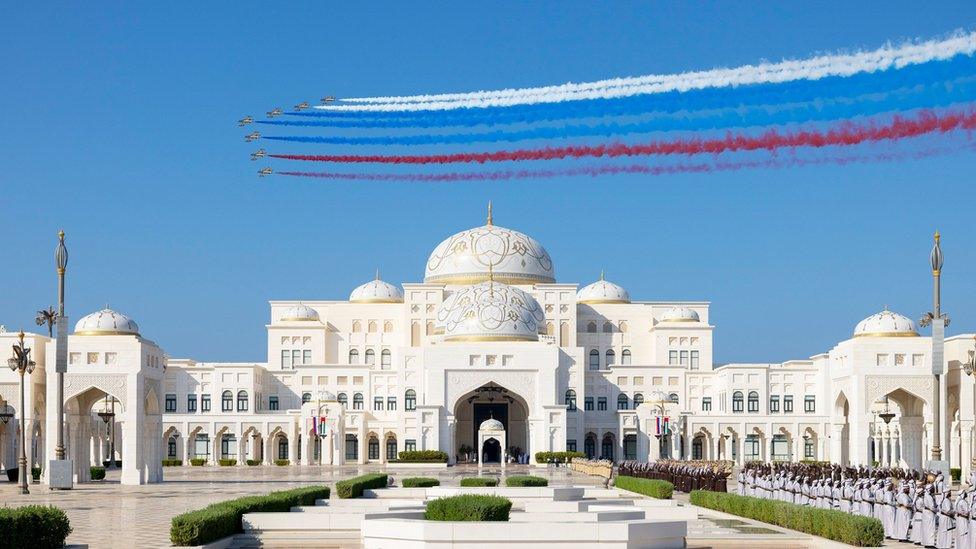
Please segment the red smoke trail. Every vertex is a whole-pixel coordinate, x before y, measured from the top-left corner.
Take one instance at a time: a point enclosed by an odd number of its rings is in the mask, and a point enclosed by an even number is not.
[[[866,155],[851,155],[820,158],[776,158],[754,161],[702,163],[658,166],[638,165],[606,165],[571,168],[556,170],[513,170],[489,172],[461,172],[438,174],[378,174],[322,172],[276,172],[276,175],[354,181],[438,182],[500,181],[535,178],[614,175],[621,174],[667,175],[689,173],[706,173],[722,171],[737,171],[745,169],[802,167],[820,165],[843,165],[858,163],[918,159],[962,150],[971,151],[976,150],[976,145],[971,144],[963,147],[935,148],[910,152],[897,152]]]
[[[268,156],[282,159],[342,163],[427,164],[474,163],[545,160],[569,158],[634,156],[643,155],[689,155],[761,150],[773,151],[782,148],[807,147],[846,146],[875,141],[905,139],[935,132],[943,133],[955,130],[976,128],[976,109],[938,113],[927,110],[908,118],[897,116],[884,123],[872,122],[843,122],[827,130],[804,130],[781,133],[773,129],[757,136],[728,132],[724,138],[710,139],[679,139],[638,144],[615,143],[611,144],[552,147],[489,152],[430,155],[309,155],[273,154]]]

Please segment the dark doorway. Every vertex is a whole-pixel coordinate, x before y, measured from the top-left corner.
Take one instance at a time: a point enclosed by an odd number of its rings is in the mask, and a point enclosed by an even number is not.
[[[499,403],[473,403],[473,435],[472,440],[478,441],[477,435],[480,424],[491,417],[501,422],[504,427],[506,432],[508,432],[508,403],[503,402]]]
[[[490,438],[484,442],[482,453],[482,463],[501,463],[501,449],[499,441],[493,438]]]

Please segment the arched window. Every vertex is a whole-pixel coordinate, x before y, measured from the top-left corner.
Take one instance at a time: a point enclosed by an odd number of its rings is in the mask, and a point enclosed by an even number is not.
[[[375,351],[372,349],[367,349],[365,352],[365,365],[375,365]]]
[[[613,436],[609,433],[604,436],[601,446],[601,459],[608,459],[610,460],[614,459],[614,443]]]
[[[668,396],[668,401],[672,403],[678,403],[679,401],[679,397],[677,393],[671,392]]]
[[[555,328],[553,323],[551,322],[547,322],[546,325],[546,335],[550,336],[554,336],[555,334]]]
[[[311,394],[308,392],[303,392],[302,395],[301,400],[303,404],[311,401]]]
[[[392,360],[391,351],[388,349],[383,349],[381,352],[381,369],[385,370],[389,370],[391,368]]]
[[[348,402],[348,398],[346,394],[344,393],[340,393],[337,397],[337,402],[345,406]]]
[[[635,393],[634,397],[633,398],[633,405],[635,409],[644,402],[644,398],[642,394],[643,393]]]
[[[568,411],[575,411],[577,408],[577,396],[575,390],[570,389],[565,392],[565,403],[567,407]]]
[[[355,393],[353,399],[353,410],[362,410],[364,403],[364,398],[362,393]]]
[[[380,457],[380,446],[379,439],[375,436],[370,436],[368,440],[368,453],[367,457],[371,460],[378,460]]]
[[[388,435],[388,437],[386,440],[386,458],[389,460],[395,459],[398,457],[397,448],[397,441],[394,435]]]
[[[228,412],[233,411],[233,396],[231,391],[227,390],[222,393],[222,399],[221,397],[222,405],[222,412]]]
[[[750,391],[748,395],[748,411],[751,413],[755,413],[759,412],[759,396],[758,392],[754,391]]]
[[[347,434],[345,437],[345,460],[354,462],[358,460],[358,437],[353,434]]]
[[[743,393],[740,391],[735,391],[732,396],[732,411],[735,413],[739,413],[743,412],[743,403],[744,405]]]
[[[570,340],[570,332],[569,323],[563,321],[560,325],[560,337],[559,346],[564,347],[569,346]]]
[[[425,328],[426,332],[425,332],[427,336],[435,335],[434,334],[434,323],[432,322],[427,322]]]
[[[615,358],[615,353],[613,349],[608,349],[605,354],[606,367],[612,366],[616,362]]]
[[[621,365],[630,365],[632,362],[632,355],[630,349],[623,349],[621,356]]]
[[[359,364],[360,357],[358,349],[349,349],[349,358],[348,363],[352,365]]]
[[[389,321],[385,321],[383,327],[383,331],[384,333],[388,333],[393,332],[393,323]]]
[[[619,331],[622,333],[626,333],[628,330],[628,325],[626,321],[621,321],[619,324]]]
[[[420,326],[418,322],[413,322],[411,325],[411,346],[416,347],[420,345]]]
[[[589,370],[600,370],[600,352],[596,349],[592,349],[589,354]]]
[[[627,395],[622,393],[618,396],[617,403],[617,410],[627,410],[629,406],[629,401]]]
[[[362,331],[362,326],[360,321],[358,320],[354,320],[352,326],[352,332],[354,333],[358,333]]]
[[[613,324],[609,321],[605,321],[603,325],[603,333],[612,333],[613,331]]]
[[[404,403],[404,409],[407,411],[412,411],[416,409],[416,393],[413,389],[409,389],[405,392]]]
[[[596,333],[597,329],[596,322],[593,321],[589,321],[587,325],[587,333]]]
[[[588,459],[596,459],[596,435],[590,432],[586,437],[584,443],[584,452]]]
[[[367,327],[368,334],[369,333],[373,333],[377,332],[378,329],[377,324],[375,321],[369,321]]]
[[[241,412],[248,410],[248,395],[246,391],[242,390],[237,393],[237,411]]]

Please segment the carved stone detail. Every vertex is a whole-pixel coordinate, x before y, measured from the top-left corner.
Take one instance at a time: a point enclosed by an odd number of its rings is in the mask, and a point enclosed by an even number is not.
[[[471,370],[469,371],[453,371],[448,374],[446,394],[447,398],[445,403],[449,411],[453,411],[458,400],[466,394],[486,384],[494,383],[505,388],[524,399],[528,407],[529,414],[535,409],[536,377],[533,373],[522,371],[483,371]]]
[[[89,389],[94,388],[102,391],[114,397],[120,402],[124,409],[127,409],[126,380],[126,375],[111,374],[95,375],[77,375],[67,374],[64,381],[65,387],[65,402]]]

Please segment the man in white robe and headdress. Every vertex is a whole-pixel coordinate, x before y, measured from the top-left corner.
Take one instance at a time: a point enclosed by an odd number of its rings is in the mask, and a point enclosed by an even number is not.
[[[945,491],[937,496],[939,506],[938,509],[938,517],[935,547],[938,549],[951,549],[953,541],[955,525],[955,518],[954,507],[949,495],[949,491]]]
[[[969,498],[969,492],[965,491],[961,491],[955,503],[955,541],[957,549],[971,549],[973,543],[970,532],[970,514],[971,504]]]
[[[869,482],[864,480],[861,490],[861,515],[867,517],[873,517],[873,491]]]
[[[882,523],[887,537],[895,539],[894,533],[895,511],[897,507],[896,500],[891,481],[888,481],[882,491],[882,496],[881,500],[883,504],[882,517]]]
[[[840,511],[851,514],[853,512],[853,508],[852,504],[855,492],[852,483],[850,479],[845,479],[842,490],[842,496],[840,502]]]
[[[909,496],[909,490],[908,486],[904,486],[897,495],[896,501],[895,518],[891,537],[894,539],[907,542],[909,539],[909,529],[911,525],[912,514],[911,499]]]
[[[912,522],[910,536],[910,540],[917,545],[921,545],[922,541],[922,527],[924,511],[924,489],[920,487],[916,489],[913,500],[913,504],[914,510],[912,518]]]
[[[873,502],[872,517],[878,520],[884,524],[884,510],[886,506],[884,500],[884,487],[879,483],[874,486],[871,494]]]
[[[740,470],[737,476],[737,485],[736,487],[738,495],[742,496],[746,496],[746,474],[744,470]]]
[[[836,510],[842,510],[843,504],[842,505],[843,491],[839,481],[834,481],[833,486],[831,489],[831,500],[830,498],[831,507],[829,508]]]
[[[937,526],[938,505],[935,499],[935,486],[931,484],[927,486],[923,499],[923,507],[920,544],[929,547],[934,547],[936,542]]]

